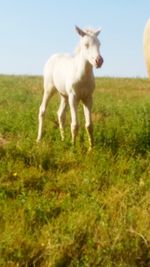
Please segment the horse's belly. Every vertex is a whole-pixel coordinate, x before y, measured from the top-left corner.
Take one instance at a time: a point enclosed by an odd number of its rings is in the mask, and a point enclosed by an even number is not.
[[[66,81],[63,73],[61,72],[63,71],[58,71],[58,70],[54,73],[53,82],[54,80],[54,85],[58,92],[63,95],[67,95],[66,88]]]
[[[66,95],[67,95],[66,87],[65,82],[65,81],[58,79],[60,80],[56,80],[54,84],[55,84],[55,87],[59,93],[65,96]]]
[[[54,85],[60,94],[65,95],[67,95],[68,94],[67,89],[68,79],[70,79],[70,68],[71,70],[70,64],[70,60],[67,59],[69,58],[61,57],[57,59],[59,60],[58,61],[54,68],[53,73],[53,79]]]

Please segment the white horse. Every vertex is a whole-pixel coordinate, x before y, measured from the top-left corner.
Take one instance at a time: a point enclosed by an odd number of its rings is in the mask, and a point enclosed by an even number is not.
[[[79,101],[81,100],[83,104],[84,113],[85,117],[85,124],[89,138],[90,148],[93,146],[93,127],[91,118],[92,98],[92,94],[95,87],[95,84],[93,72],[93,67],[100,68],[103,62],[103,59],[100,54],[100,43],[97,37],[100,32],[100,30],[95,31],[90,29],[86,30],[83,30],[76,26],[76,31],[81,37],[80,44],[76,50],[75,56],[73,56],[66,54],[56,54],[51,57],[46,64],[44,70],[44,93],[42,103],[39,110],[39,124],[37,142],[41,139],[42,134],[42,130],[43,120],[44,115],[48,101],[53,95],[57,91],[59,92],[61,100],[60,105],[58,112],[58,119],[60,130],[61,135],[61,139],[64,140],[64,129],[66,114],[66,108],[68,103],[69,103],[71,115],[71,125],[72,143],[75,144],[76,136],[78,131],[78,127],[77,108]]]
[[[143,40],[144,56],[147,69],[147,72],[150,79],[150,19],[149,19],[146,24],[145,26]]]

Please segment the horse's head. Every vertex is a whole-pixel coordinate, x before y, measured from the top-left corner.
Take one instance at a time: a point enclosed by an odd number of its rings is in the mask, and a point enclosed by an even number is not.
[[[90,29],[84,30],[83,30],[76,26],[76,30],[81,37],[81,50],[83,54],[83,55],[88,62],[94,67],[99,68],[101,67],[103,63],[103,59],[101,55],[100,54],[100,42],[97,37],[99,34],[101,30],[97,30],[95,31]]]

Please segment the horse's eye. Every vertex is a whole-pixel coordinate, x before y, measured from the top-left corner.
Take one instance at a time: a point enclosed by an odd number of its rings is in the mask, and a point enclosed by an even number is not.
[[[85,43],[85,46],[88,50],[89,47],[89,43]]]

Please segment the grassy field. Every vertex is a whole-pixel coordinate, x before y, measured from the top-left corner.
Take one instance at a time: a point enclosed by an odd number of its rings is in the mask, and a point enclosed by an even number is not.
[[[0,266],[5,267],[144,267],[150,266],[150,82],[146,79],[129,79],[101,78],[96,80],[96,89],[94,94],[93,117],[94,126],[95,146],[91,153],[87,153],[88,144],[85,130],[82,108],[79,108],[80,128],[76,148],[72,147],[70,141],[70,115],[68,111],[66,130],[66,141],[61,143],[56,114],[59,100],[58,95],[54,97],[48,107],[45,120],[44,135],[40,144],[36,144],[38,111],[42,96],[42,77],[0,76]]]

